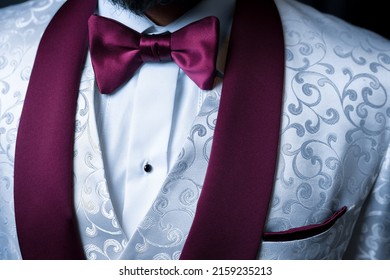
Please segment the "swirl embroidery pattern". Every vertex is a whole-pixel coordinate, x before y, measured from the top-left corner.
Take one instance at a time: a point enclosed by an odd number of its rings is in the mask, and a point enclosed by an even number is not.
[[[111,201],[105,176],[103,161],[96,124],[96,120],[94,108],[94,94],[95,84],[94,74],[90,60],[89,55],[83,72],[80,86],[76,121],[74,163],[75,201],[76,213],[81,233],[81,237],[86,255],[88,259],[118,259],[122,252],[128,241],[116,217]]]
[[[388,97],[390,87],[389,80],[389,58],[390,46],[382,39],[362,29],[358,29],[332,17],[324,16],[312,9],[290,1],[276,1],[282,16],[285,31],[286,51],[286,72],[284,106],[281,141],[281,150],[273,203],[267,226],[267,231],[274,232],[317,223],[325,220],[343,206],[348,206],[349,211],[335,226],[335,228],[322,235],[302,241],[293,241],[276,244],[265,242],[260,257],[265,258],[342,258],[352,234],[356,234],[354,227],[364,203],[372,192],[376,193],[375,182],[384,160],[389,144],[389,113],[390,103]],[[325,241],[336,230],[341,238],[332,239],[338,241],[330,246]],[[296,250],[309,247],[318,249],[317,253],[309,254],[307,250]],[[318,254],[318,252],[329,252],[326,254]],[[283,252],[280,256],[274,252]]]

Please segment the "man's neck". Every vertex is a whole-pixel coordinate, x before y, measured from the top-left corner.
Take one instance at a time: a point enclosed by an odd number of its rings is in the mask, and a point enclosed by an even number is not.
[[[172,22],[184,14],[192,8],[197,4],[203,0],[187,0],[186,2],[182,2],[174,4],[157,6],[145,12],[145,15],[158,25],[163,26],[170,24]]]

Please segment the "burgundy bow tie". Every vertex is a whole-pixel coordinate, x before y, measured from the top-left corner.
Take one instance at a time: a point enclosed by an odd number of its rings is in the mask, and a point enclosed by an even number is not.
[[[219,26],[219,22],[217,18],[213,17],[208,17],[193,23],[173,33],[166,33],[159,35],[149,35],[141,34],[131,29],[116,21],[99,16],[94,15],[89,18],[89,36],[91,57],[96,79],[100,92],[106,94],[111,93],[130,79],[141,65],[145,62],[161,62],[174,61],[201,89],[209,90],[213,87],[216,70],[216,62],[218,42]]]

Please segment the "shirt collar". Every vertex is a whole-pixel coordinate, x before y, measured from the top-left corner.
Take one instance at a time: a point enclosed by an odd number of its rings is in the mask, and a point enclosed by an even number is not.
[[[230,29],[236,0],[203,0],[193,8],[175,21],[166,26],[159,26],[152,22],[150,19],[143,15],[137,15],[129,11],[114,5],[108,0],[98,0],[98,14],[102,16],[116,20],[140,33],[146,32],[144,33],[154,34],[168,32],[166,31],[173,32],[193,22],[209,16],[214,16],[219,19],[221,28],[220,33],[222,38],[226,37]]]

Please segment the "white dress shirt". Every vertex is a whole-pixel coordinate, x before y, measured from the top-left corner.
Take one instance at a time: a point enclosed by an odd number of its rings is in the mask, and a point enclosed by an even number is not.
[[[97,122],[101,141],[107,179],[111,198],[119,220],[126,235],[130,238],[152,204],[166,177],[179,155],[182,147],[205,96],[204,92],[182,72],[174,62],[164,63],[145,63],[128,82],[111,95],[103,95],[97,92],[96,104]],[[139,16],[115,6],[108,0],[99,0],[98,14],[118,21],[141,33],[157,34],[168,31],[173,32],[193,22],[208,16],[215,16],[219,18],[221,26],[220,37],[220,42],[224,42],[229,33],[235,4],[235,0],[204,0],[187,13],[172,23],[166,26],[159,26],[155,24],[145,16]]]

